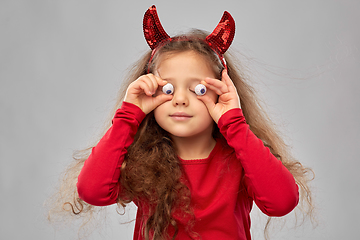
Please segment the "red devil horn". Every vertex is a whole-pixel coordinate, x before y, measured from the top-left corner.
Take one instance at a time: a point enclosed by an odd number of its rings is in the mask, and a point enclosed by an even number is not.
[[[161,42],[167,39],[170,39],[169,35],[166,33],[162,26],[158,17],[155,5],[154,5],[148,9],[145,13],[143,21],[143,30],[145,38],[147,42],[151,49],[155,49]]]
[[[206,37],[205,41],[214,49],[220,54],[224,54],[230,46],[233,40],[235,33],[235,24],[234,20],[230,14],[226,10],[217,26],[211,34]]]

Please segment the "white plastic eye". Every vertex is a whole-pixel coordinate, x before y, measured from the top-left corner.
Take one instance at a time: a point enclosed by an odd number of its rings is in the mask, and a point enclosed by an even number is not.
[[[205,94],[207,90],[205,86],[202,84],[198,84],[195,88],[195,93],[200,96],[201,96]]]
[[[172,84],[170,83],[168,83],[162,87],[162,91],[166,94],[173,94],[174,90],[174,88]]]

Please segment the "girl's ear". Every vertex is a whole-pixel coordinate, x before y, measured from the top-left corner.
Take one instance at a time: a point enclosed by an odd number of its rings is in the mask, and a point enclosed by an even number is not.
[[[230,46],[234,38],[235,32],[235,22],[229,12],[225,11],[220,21],[212,33],[206,37],[205,41],[214,49],[219,53],[217,54],[223,55],[227,50]]]
[[[170,37],[165,31],[162,26],[158,17],[155,5],[154,5],[148,9],[145,13],[143,21],[143,30],[145,38],[149,46],[152,50],[156,48],[162,41],[171,39],[170,38]]]

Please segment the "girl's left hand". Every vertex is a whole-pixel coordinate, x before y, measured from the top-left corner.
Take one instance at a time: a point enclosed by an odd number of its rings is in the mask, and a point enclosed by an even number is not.
[[[224,69],[222,73],[222,80],[220,81],[216,79],[208,78],[201,82],[204,85],[209,89],[213,91],[219,96],[217,104],[208,96],[206,94],[202,96],[198,96],[198,100],[199,99],[204,102],[211,116],[216,123],[218,123],[218,121],[223,114],[228,111],[235,108],[241,108],[240,101],[237,91],[232,81],[228,75],[226,70]]]

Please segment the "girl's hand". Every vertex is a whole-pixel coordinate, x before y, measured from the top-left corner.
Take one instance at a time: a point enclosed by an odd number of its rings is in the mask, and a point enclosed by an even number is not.
[[[150,113],[155,108],[163,103],[172,99],[172,95],[160,94],[156,96],[153,96],[156,92],[159,86],[163,86],[168,82],[150,73],[151,74],[143,75],[129,85],[127,89],[124,101],[133,104],[137,106],[146,114]]]
[[[237,108],[241,108],[240,100],[235,87],[232,81],[228,75],[226,70],[224,69],[222,73],[222,80],[220,81],[216,79],[208,78],[201,82],[203,84],[209,89],[214,91],[219,96],[217,104],[208,96],[206,94],[202,96],[198,96],[198,99],[202,100],[206,106],[211,116],[217,124],[221,116],[226,112],[232,109]]]

